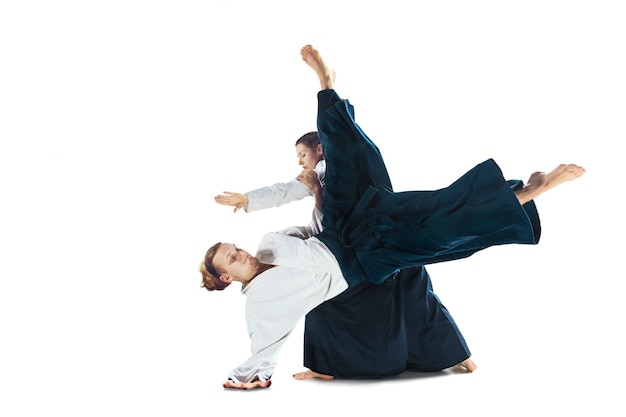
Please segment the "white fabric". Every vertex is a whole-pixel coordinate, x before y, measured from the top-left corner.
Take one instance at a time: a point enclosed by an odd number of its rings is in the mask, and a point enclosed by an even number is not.
[[[260,262],[277,265],[254,278],[249,284],[242,288],[242,292],[246,297],[246,317],[248,333],[251,339],[251,357],[231,372],[228,378],[236,382],[249,382],[256,377],[262,381],[270,379],[277,362],[278,353],[289,335],[303,317],[311,310],[325,301],[336,296],[348,288],[337,261],[328,248],[315,237],[306,240],[278,233],[269,233],[262,239],[257,255]]]
[[[251,357],[229,374],[229,379],[238,382],[248,382],[257,377],[263,381],[270,379],[276,365],[279,351],[288,336],[303,317],[316,306],[344,291],[348,286],[341,273],[338,263],[332,254],[322,242],[315,238],[309,239],[321,231],[322,211],[314,207],[311,222],[306,226],[293,226],[274,233],[267,234],[262,241],[256,255],[261,262],[277,266],[257,276],[246,286],[241,289],[246,298],[246,318],[249,335],[251,339]],[[247,192],[248,204],[243,210],[250,212],[276,207],[314,195],[311,189],[298,180],[283,183],[279,183]],[[315,168],[323,186],[326,166],[325,161],[319,161]]]
[[[244,207],[244,211],[251,212],[276,207],[314,195],[311,189],[298,180],[282,183],[278,183],[247,192],[248,204]],[[320,232],[321,228],[322,213],[316,206],[313,210],[311,222],[306,226],[295,226],[282,230],[281,233],[297,236],[304,239]],[[326,165],[325,161],[323,160],[317,163],[314,169],[318,174],[321,183],[324,185]]]

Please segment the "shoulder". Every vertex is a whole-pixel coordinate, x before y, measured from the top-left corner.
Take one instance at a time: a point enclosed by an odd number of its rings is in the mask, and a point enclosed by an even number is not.
[[[259,260],[264,263],[275,264],[279,258],[286,256],[295,256],[299,249],[296,249],[302,245],[303,239],[282,233],[272,232],[264,235],[259,245],[258,250],[256,255]]]

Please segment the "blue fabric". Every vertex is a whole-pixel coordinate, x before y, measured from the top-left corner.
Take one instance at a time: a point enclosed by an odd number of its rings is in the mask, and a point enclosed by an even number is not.
[[[425,268],[418,267],[402,270],[393,278],[379,284],[365,282],[352,286],[338,296],[318,306],[306,316],[304,343],[304,365],[317,372],[340,378],[378,378],[397,375],[407,371],[437,371],[451,367],[470,357],[471,353],[460,331],[448,311],[433,291],[431,280]]]
[[[313,309],[305,319],[305,366],[317,372],[341,378],[367,378],[397,375],[407,370],[436,371],[451,367],[470,357],[469,348],[449,312],[434,293],[429,275],[423,265],[466,257],[488,246],[513,243],[534,244],[539,241],[541,226],[534,201],[521,206],[512,191],[524,184],[518,180],[505,181],[496,163],[490,159],[478,165],[448,187],[440,190],[394,193],[380,151],[355,122],[353,106],[330,89],[318,93],[318,131],[327,163],[324,203],[324,231],[318,236],[334,253],[350,286],[345,292]]]
[[[333,89],[318,92],[318,131],[327,164],[323,211],[323,231],[316,236],[327,245],[337,258],[346,279],[351,286],[362,281],[381,283],[401,269],[464,258],[490,246],[508,244],[537,244],[540,236],[540,223],[538,213],[533,201],[521,206],[512,189],[521,185],[519,181],[506,181],[494,160],[490,159],[479,164],[448,187],[432,191],[394,192],[380,151],[358,126],[354,118],[354,109],[348,100],[341,99]]]

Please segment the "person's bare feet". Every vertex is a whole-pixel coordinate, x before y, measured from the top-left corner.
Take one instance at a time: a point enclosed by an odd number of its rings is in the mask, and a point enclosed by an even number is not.
[[[312,370],[308,370],[306,371],[297,373],[293,375],[294,379],[299,380],[305,380],[312,379],[316,378],[324,380],[330,380],[334,379],[334,377],[330,375],[321,374],[313,371]]]
[[[583,168],[574,164],[561,164],[548,174],[541,172],[536,172],[531,175],[527,183],[522,189],[515,192],[515,193],[522,205],[535,198],[539,195],[563,183],[574,180],[583,175],[587,171]]]
[[[334,88],[335,74],[334,70],[327,67],[322,58],[318,50],[309,45],[305,45],[301,50],[301,58],[315,71],[319,78],[322,90]]]
[[[463,372],[472,372],[477,369],[477,365],[469,358],[467,358],[467,359],[453,367],[453,370],[455,370]]]

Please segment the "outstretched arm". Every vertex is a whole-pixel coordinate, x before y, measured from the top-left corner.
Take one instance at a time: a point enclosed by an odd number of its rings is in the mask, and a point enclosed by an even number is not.
[[[294,180],[286,183],[277,183],[273,185],[246,192],[242,194],[226,191],[221,195],[214,197],[215,201],[220,204],[234,206],[235,212],[242,208],[247,212],[251,212],[279,206],[294,201],[300,200],[306,197],[313,195],[313,191],[300,181]]]

